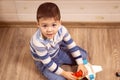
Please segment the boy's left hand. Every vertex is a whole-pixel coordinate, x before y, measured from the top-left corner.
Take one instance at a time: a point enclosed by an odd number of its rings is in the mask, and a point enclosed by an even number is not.
[[[86,68],[83,64],[79,64],[77,70],[78,71],[82,70],[81,71],[83,72],[83,76],[86,76],[88,74],[88,70]]]

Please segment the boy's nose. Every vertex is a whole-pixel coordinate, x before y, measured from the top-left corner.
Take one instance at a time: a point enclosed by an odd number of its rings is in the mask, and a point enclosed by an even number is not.
[[[52,27],[48,27],[47,31],[52,31]]]

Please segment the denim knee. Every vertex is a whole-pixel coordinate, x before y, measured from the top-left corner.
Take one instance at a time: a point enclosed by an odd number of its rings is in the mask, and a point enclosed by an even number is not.
[[[63,76],[59,75],[56,74],[47,69],[41,62],[37,61],[35,61],[35,63],[38,69],[47,79],[48,80],[66,80]]]
[[[65,78],[61,76],[56,76],[58,77],[54,76],[52,77],[48,77],[48,80],[68,80],[66,79]]]
[[[63,76],[55,74],[56,73],[53,73],[47,69],[46,68],[43,72],[44,76],[49,80],[66,80]]]

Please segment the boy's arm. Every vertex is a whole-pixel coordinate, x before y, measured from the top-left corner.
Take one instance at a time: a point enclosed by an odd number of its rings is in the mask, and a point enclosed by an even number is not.
[[[56,73],[57,74],[61,74],[63,70],[63,69],[58,66],[52,59],[48,53],[44,45],[43,44],[36,41],[32,41],[32,39],[30,43],[30,48],[32,55],[32,56],[34,60],[42,62],[50,71]]]
[[[67,30],[63,30],[67,32],[65,33],[63,38],[65,43],[66,43],[70,53],[71,53],[75,60],[78,65],[78,67],[77,71],[82,70],[84,75],[86,75],[88,73],[87,70],[83,64],[82,56],[78,46],[76,44],[71,37],[68,31]]]
[[[63,69],[58,66],[52,59],[48,54],[47,52],[44,56],[44,59],[43,56],[37,55],[39,56],[39,60],[51,71],[57,74],[61,74],[63,70]],[[36,53],[39,54],[39,52]]]
[[[74,58],[78,65],[81,64],[83,64],[82,56],[78,46],[76,44],[71,37],[71,36],[65,27],[63,28],[64,34],[64,35],[63,39],[68,48],[70,53]]]
[[[34,60],[41,61],[50,71],[55,73],[59,75],[60,74],[62,73],[63,69],[58,66],[51,58],[48,54],[49,53],[44,54],[44,55],[40,52],[36,50],[36,54],[34,54],[32,55]],[[42,54],[42,55],[41,56],[41,54]]]

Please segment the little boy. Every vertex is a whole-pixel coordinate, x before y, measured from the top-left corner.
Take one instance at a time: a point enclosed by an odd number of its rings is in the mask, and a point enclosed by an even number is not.
[[[30,43],[30,47],[31,53],[32,56],[35,61],[35,63],[37,67],[43,74],[48,80],[67,80],[65,79],[72,80],[76,80],[76,78],[77,77],[73,76],[73,72],[66,71],[61,68],[60,66],[64,64],[73,65],[78,65],[77,71],[82,70],[84,76],[87,75],[87,70],[83,64],[83,59],[85,58],[86,60],[86,52],[75,44],[75,42],[74,42],[66,28],[62,25],[61,24],[61,19],[60,11],[57,5],[53,3],[49,2],[47,2],[40,5],[37,11],[37,19],[38,29],[31,39]]]

